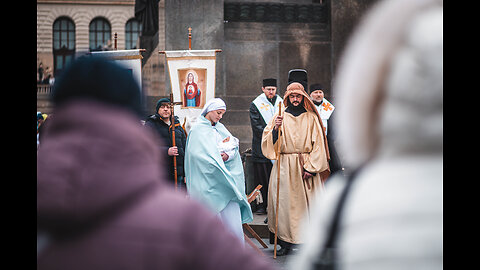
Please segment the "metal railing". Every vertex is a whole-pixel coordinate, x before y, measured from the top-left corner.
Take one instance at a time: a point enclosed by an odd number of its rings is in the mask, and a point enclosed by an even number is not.
[[[37,94],[50,94],[51,92],[52,86],[49,84],[37,84]]]

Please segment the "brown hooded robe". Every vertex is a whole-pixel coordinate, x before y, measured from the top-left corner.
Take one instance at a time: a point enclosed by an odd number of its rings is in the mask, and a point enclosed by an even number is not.
[[[280,128],[282,133],[274,145],[272,133],[275,125],[275,120],[278,114],[274,115],[264,130],[261,145],[263,154],[269,159],[277,160],[276,147],[280,140],[280,160],[274,164],[271,172],[268,199],[268,227],[271,232],[275,232],[275,221],[277,194],[277,167],[280,163],[280,176],[278,230],[278,238],[289,243],[299,244],[300,227],[305,218],[308,223],[308,210],[315,195],[323,191],[323,183],[329,175],[329,168],[328,163],[329,157],[328,148],[324,131],[320,118],[312,102],[304,90],[302,85],[298,83],[292,83],[288,86],[284,99],[284,104],[286,108],[289,94],[297,93],[303,95],[304,107],[307,111],[295,117],[289,113],[282,113],[283,121]],[[304,169],[311,173],[316,173],[315,176],[306,180],[301,179]],[[300,154],[303,159],[303,169],[302,168]]]

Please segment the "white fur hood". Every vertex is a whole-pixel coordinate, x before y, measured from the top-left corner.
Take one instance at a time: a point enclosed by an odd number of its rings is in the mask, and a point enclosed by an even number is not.
[[[355,167],[376,156],[420,152],[442,152],[443,129],[443,1],[429,0],[402,0],[380,2],[377,9],[373,10],[356,32],[339,65],[338,75],[333,88],[337,95],[336,109],[338,132],[338,147],[347,166]]]
[[[364,165],[355,180],[346,202],[339,229],[340,233],[337,243],[339,254],[339,269],[391,270],[396,269],[442,269],[443,251],[442,243],[443,113],[443,0],[387,0],[378,2],[362,21],[346,48],[340,63],[333,89],[336,93],[336,145],[345,167],[351,169]],[[320,195],[312,207],[309,224],[304,227],[305,244],[301,251],[289,264],[291,269],[315,269],[314,263],[322,249],[339,194],[345,183],[343,178],[334,175],[326,184],[325,193]]]

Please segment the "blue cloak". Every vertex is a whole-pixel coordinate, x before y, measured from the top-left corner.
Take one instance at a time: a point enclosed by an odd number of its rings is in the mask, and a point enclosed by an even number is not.
[[[217,214],[223,210],[230,201],[238,202],[241,211],[242,223],[247,223],[253,221],[253,215],[245,194],[245,181],[242,161],[237,147],[234,158],[224,163],[217,148],[215,129],[219,132],[223,138],[233,135],[218,121],[215,126],[212,126],[210,121],[203,116],[198,116],[195,124],[190,131],[187,138],[185,157],[185,173],[187,189],[191,197],[198,200],[211,209]]]

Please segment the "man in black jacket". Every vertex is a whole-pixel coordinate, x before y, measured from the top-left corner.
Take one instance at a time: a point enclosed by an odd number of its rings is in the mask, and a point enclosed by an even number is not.
[[[174,185],[174,156],[176,157],[177,177],[177,188],[185,190],[186,187],[184,179],[184,167],[183,169],[186,141],[186,134],[179,122],[178,117],[175,116],[175,146],[172,146],[172,131],[170,99],[166,98],[161,98],[156,105],[156,113],[148,117],[145,122],[145,126],[149,126],[155,130],[163,140],[163,145],[161,146],[161,152],[165,154],[164,158],[166,161],[168,177]]]
[[[263,201],[258,208],[257,213],[266,213],[267,206],[268,190],[270,174],[272,166],[272,161],[266,158],[262,153],[261,146],[262,134],[264,129],[274,114],[278,112],[278,104],[283,102],[281,97],[276,94],[277,86],[277,81],[273,78],[263,79],[262,93],[251,103],[249,113],[253,136],[252,141],[252,157],[254,177],[254,186],[262,185],[261,193],[262,195]]]

